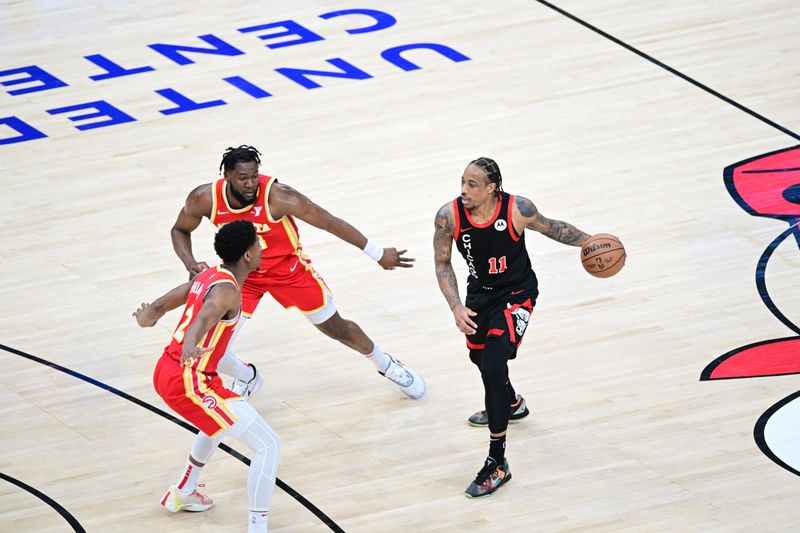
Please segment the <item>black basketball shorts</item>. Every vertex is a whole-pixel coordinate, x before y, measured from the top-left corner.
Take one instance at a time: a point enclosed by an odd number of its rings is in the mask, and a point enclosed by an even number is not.
[[[503,296],[495,299],[479,309],[472,309],[478,313],[472,319],[477,326],[475,335],[466,335],[466,346],[473,350],[483,350],[488,342],[499,342],[507,345],[510,360],[515,358],[517,350],[528,327],[537,295],[537,290],[523,290],[510,291]]]

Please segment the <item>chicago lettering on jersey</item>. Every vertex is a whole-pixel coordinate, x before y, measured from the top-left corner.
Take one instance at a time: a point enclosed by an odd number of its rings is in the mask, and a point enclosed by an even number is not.
[[[50,116],[64,115],[80,132],[88,130],[135,122],[139,119],[107,100],[101,99],[44,110]],[[62,77],[36,65],[0,70],[0,86],[14,88],[5,91],[11,96],[28,95],[36,92],[56,90],[61,91],[74,87],[77,95],[81,94],[81,85],[90,85],[84,80],[65,82]],[[302,67],[280,67],[272,69],[275,73],[307,90],[321,88],[318,78],[340,78],[354,80],[371,79],[372,75],[342,58],[335,57],[309,63]],[[327,40],[322,35],[293,20],[282,20],[237,29],[240,34],[252,35],[265,42],[265,47],[272,50]],[[212,34],[196,36],[205,46],[181,44],[153,43],[145,45],[155,53],[182,67],[196,63],[189,55],[199,54],[216,56],[215,60],[247,54],[244,50]],[[432,42],[416,42],[386,48],[379,54],[383,60],[406,72],[423,69],[403,55],[407,52],[417,50],[433,52],[454,62],[470,61],[469,57],[450,47]],[[326,20],[353,17],[353,26],[343,31],[353,35],[384,30],[395,25],[397,21],[391,14],[373,9],[353,8],[322,13],[317,17]],[[228,101],[218,98],[199,101],[172,86],[153,91],[165,101],[166,107],[143,112],[141,118],[156,116],[167,116],[227,105]],[[86,77],[93,83],[105,80],[114,80],[158,70],[151,65],[125,66],[97,52],[82,57],[93,66],[101,69]],[[0,145],[20,143],[48,137],[44,131],[17,116],[0,116]],[[272,93],[239,75],[230,75],[217,80],[220,93],[238,90],[255,99],[273,97]],[[168,71],[175,68],[171,64],[164,73],[164,81],[174,78]]]
[[[464,233],[461,235],[462,243],[466,252],[466,260],[469,271],[471,276],[476,279],[478,278],[477,272],[474,263],[474,259],[471,252],[472,246],[469,233]]]

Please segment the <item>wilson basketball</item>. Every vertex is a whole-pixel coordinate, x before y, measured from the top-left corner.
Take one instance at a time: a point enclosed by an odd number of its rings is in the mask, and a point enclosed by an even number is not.
[[[626,254],[624,247],[618,238],[609,234],[598,234],[590,237],[590,238],[581,250],[581,259],[584,269],[593,276],[603,278],[611,277],[620,271],[625,264]]]

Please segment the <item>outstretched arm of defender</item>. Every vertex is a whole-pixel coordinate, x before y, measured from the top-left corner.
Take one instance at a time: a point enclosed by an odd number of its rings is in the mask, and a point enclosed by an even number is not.
[[[476,313],[462,305],[459,295],[456,277],[451,263],[452,247],[454,232],[454,216],[452,212],[452,204],[445,204],[438,212],[435,219],[435,231],[433,240],[435,268],[439,287],[453,313],[456,325],[461,332],[468,334],[474,333],[476,326],[470,317],[476,315]]]
[[[520,223],[517,225],[517,216],[515,216],[515,227],[534,230],[556,241],[569,245],[576,246],[580,246],[588,239],[590,235],[563,221],[548,218],[543,216],[529,199],[517,195],[515,203],[514,215],[518,215]]]
[[[185,204],[179,213],[176,221],[171,230],[171,237],[174,251],[192,276],[210,267],[204,262],[197,262],[193,256],[191,234],[201,224],[203,216],[210,216],[212,200],[211,195],[211,184],[205,184],[193,190],[187,198]]]
[[[289,215],[330,233],[344,241],[363,250],[368,246],[368,239],[356,228],[344,220],[333,215],[294,189],[284,184],[275,183],[270,190],[269,205],[272,216],[278,218]],[[392,270],[397,267],[405,268],[412,267],[415,259],[403,256],[407,251],[390,248],[378,248],[375,256],[368,253],[374,259],[385,269]]]
[[[172,289],[151,303],[142,303],[139,308],[131,315],[136,318],[137,322],[140,327],[152,327],[165,313],[174,309],[186,303],[186,299],[192,282],[187,282]]]

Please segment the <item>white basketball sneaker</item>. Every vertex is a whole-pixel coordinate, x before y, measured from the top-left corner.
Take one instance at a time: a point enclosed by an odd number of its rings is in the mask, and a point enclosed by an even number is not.
[[[175,485],[171,485],[161,500],[160,504],[167,510],[174,513],[181,511],[199,512],[204,511],[213,506],[213,500],[207,496],[200,493],[195,489],[192,493],[185,495],[181,494],[178,490]],[[200,488],[204,485],[198,485]]]
[[[402,392],[412,399],[419,399],[423,397],[427,390],[425,380],[409,367],[403,364],[392,356],[386,353],[390,360],[389,365],[385,371],[379,373],[391,381],[397,384],[401,388]]]
[[[255,365],[251,364],[247,364],[253,371],[253,377],[248,380],[235,379],[231,387],[231,391],[239,395],[243,400],[247,400],[259,391],[263,384],[263,377],[257,369]]]

